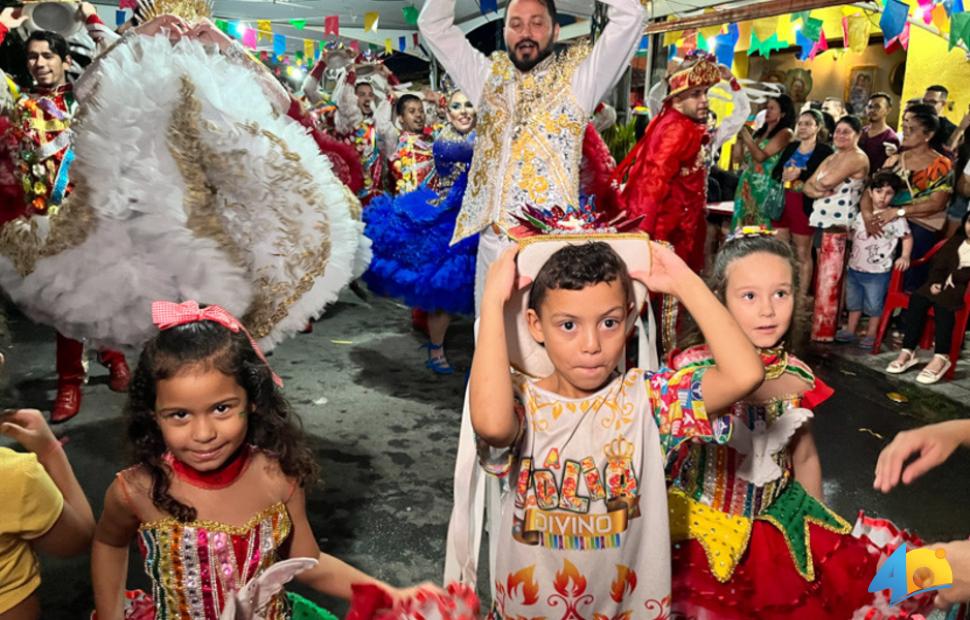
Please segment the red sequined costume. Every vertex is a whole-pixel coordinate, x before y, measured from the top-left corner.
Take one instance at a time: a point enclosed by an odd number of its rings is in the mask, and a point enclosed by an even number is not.
[[[705,216],[707,173],[704,146],[711,140],[705,124],[691,119],[672,107],[671,97],[700,86],[710,87],[720,81],[720,71],[713,59],[705,55],[687,58],[679,70],[669,77],[669,93],[659,113],[650,123],[644,135],[619,166],[614,177],[621,186],[621,205],[631,217],[644,215],[641,229],[654,239],[671,243],[678,255],[697,272],[704,267]]]
[[[22,218],[47,215],[57,209],[72,189],[68,176],[72,155],[70,126],[76,107],[72,84],[64,84],[50,89],[37,88],[19,94],[9,109],[4,111],[5,117],[0,125],[6,131],[1,142],[7,147],[0,157],[0,163],[12,166],[3,176],[14,179],[12,185],[3,184],[3,197],[19,195],[20,201],[12,203],[5,202],[0,211],[0,225]],[[83,344],[58,333],[56,355],[58,390],[51,416],[51,422],[61,422],[73,417],[80,409],[81,387],[86,374],[83,362]],[[106,350],[99,353],[99,360],[111,370],[110,388],[117,391],[126,391],[130,374],[123,353]],[[87,19],[89,29],[102,29],[103,25],[96,15]],[[0,24],[0,44],[9,32]]]

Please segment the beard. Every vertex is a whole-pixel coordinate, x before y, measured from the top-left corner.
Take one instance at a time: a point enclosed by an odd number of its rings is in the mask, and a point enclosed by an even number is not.
[[[519,41],[519,45],[523,43],[532,43],[538,51],[535,57],[527,60],[519,59],[516,54],[515,49],[511,49],[507,52],[510,60],[517,69],[522,72],[526,72],[530,71],[536,66],[552,54],[553,48],[553,43],[551,40],[546,47],[540,49],[538,42],[531,40]]]

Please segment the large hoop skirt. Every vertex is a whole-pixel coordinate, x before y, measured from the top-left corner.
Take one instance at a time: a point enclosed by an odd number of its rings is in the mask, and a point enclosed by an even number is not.
[[[52,325],[64,334],[100,347],[136,348],[152,336],[151,301],[193,299],[222,306],[239,316],[266,350],[319,315],[369,259],[369,242],[362,236],[363,224],[352,217],[360,208],[353,194],[339,181],[307,130],[274,107],[250,64],[206,49],[199,41],[184,38],[173,44],[164,36],[128,35],[102,56],[78,93],[82,107],[73,125],[75,161],[71,170],[72,192],[54,215],[14,219],[0,228],[0,284],[32,319]]]

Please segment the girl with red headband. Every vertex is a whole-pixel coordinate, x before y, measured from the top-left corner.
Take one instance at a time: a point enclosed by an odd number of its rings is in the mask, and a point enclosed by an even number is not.
[[[119,473],[107,492],[92,551],[92,566],[97,618],[212,619],[230,617],[255,617],[267,619],[333,617],[307,600],[282,591],[282,584],[294,576],[307,586],[332,596],[350,599],[353,587],[376,586],[389,594],[388,602],[400,600],[406,593],[382,583],[319,549],[306,514],[306,493],[316,479],[318,469],[301,429],[300,422],[278,388],[281,383],[242,324],[218,305],[201,308],[195,302],[153,304],[153,322],[162,329],[142,350],[126,406],[127,436],[136,464]],[[125,597],[129,543],[137,538],[152,585],[151,596]]]

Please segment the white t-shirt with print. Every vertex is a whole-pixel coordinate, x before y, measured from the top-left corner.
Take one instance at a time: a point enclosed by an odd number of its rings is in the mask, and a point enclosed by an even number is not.
[[[704,369],[645,371],[634,368],[598,392],[584,399],[568,399],[537,387],[534,383],[517,375],[515,383],[524,422],[520,441],[496,460],[482,450],[483,464],[490,472],[508,476],[510,491],[503,497],[495,576],[495,596],[491,618],[594,618],[652,619],[669,615],[671,584],[670,538],[664,465],[680,443],[689,439],[726,442],[731,426],[726,417],[709,423],[701,398],[700,381]]]
[[[852,246],[848,265],[851,270],[867,273],[886,273],[892,269],[896,247],[900,239],[910,234],[910,228],[905,218],[898,218],[883,227],[882,233],[877,236],[870,236],[866,231],[864,222],[862,217],[858,217],[852,227]]]

